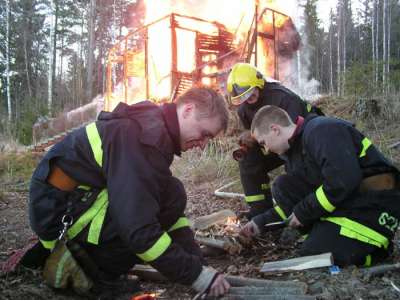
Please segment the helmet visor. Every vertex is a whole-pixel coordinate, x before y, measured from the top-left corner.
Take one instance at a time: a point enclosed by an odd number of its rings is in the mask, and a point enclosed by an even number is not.
[[[245,86],[247,87],[238,87],[237,85],[233,85],[233,90],[231,94],[231,101],[233,105],[239,105],[246,101],[254,92],[255,87]]]

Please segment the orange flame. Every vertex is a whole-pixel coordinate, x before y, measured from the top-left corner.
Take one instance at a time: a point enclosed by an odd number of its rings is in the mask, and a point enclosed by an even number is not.
[[[276,28],[283,26],[289,18],[285,14],[276,13],[270,10],[261,16],[260,15],[267,7],[276,11],[284,11],[277,5],[288,5],[284,1],[270,0],[189,0],[185,1],[175,0],[145,0],[146,13],[145,18],[145,24],[150,24],[147,29],[143,44],[139,50],[131,51],[131,55],[121,54],[116,48],[113,56],[109,56],[109,60],[121,62],[121,56],[131,65],[124,74],[124,82],[118,81],[114,73],[114,80],[121,83],[115,86],[108,100],[111,104],[107,105],[106,109],[111,110],[122,97],[130,104],[145,99],[147,94],[149,99],[157,100],[169,98],[175,88],[172,84],[176,73],[183,73],[190,77],[197,72],[207,76],[202,77],[202,84],[207,85],[215,84],[215,80],[208,75],[213,74],[219,71],[216,64],[208,63],[216,60],[217,56],[213,53],[203,54],[200,62],[196,56],[198,50],[197,43],[198,33],[210,36],[217,36],[219,32],[215,22],[222,24],[235,36],[231,46],[238,49],[238,53],[242,52],[257,9],[259,19],[257,25],[257,31],[262,32],[269,36],[274,36]],[[276,47],[270,41],[257,37],[257,66],[268,76],[274,76],[275,56]],[[253,53],[251,62],[255,64],[255,57]],[[195,68],[204,65],[200,72]],[[232,60],[231,64],[237,62]],[[129,50],[125,49],[125,53]]]

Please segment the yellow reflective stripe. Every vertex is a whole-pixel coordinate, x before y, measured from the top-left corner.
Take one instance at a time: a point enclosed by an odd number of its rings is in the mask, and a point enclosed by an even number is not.
[[[365,257],[365,261],[364,266],[367,267],[371,266],[372,264],[372,258],[370,254]]]
[[[261,189],[264,190],[268,190],[270,188],[270,184],[268,183],[265,183],[261,184]]]
[[[87,240],[88,242],[93,244],[98,245],[102,226],[103,225],[108,206],[108,201],[106,201],[99,211],[94,217],[89,228],[88,236]]]
[[[67,260],[71,258],[71,252],[67,250],[63,253],[63,254],[58,264],[57,263],[57,268],[56,273],[54,287],[56,288],[61,288],[62,278],[64,274],[64,267]]]
[[[136,255],[145,262],[150,262],[156,259],[164,253],[167,249],[171,243],[172,241],[169,235],[165,232],[154,244],[151,248],[144,252]]]
[[[183,227],[189,227],[190,225],[190,224],[189,220],[185,217],[180,217],[177,222],[173,225],[171,227],[168,231],[169,232],[179,229]]]
[[[50,250],[54,248],[57,241],[57,240],[48,241],[42,240],[40,238],[40,241],[44,248],[48,249]]]
[[[83,185],[79,185],[78,188],[81,189],[88,191],[92,188],[89,186]]]
[[[384,236],[378,232],[362,224],[344,217],[328,217],[324,218],[321,218],[321,220],[328,221],[336,224],[341,226],[340,234],[353,239],[356,239],[363,242],[374,245],[378,247],[382,247],[382,245],[386,250],[389,244],[389,240]]]
[[[365,137],[362,141],[362,150],[359,156],[360,158],[365,156],[366,154],[367,149],[372,145],[372,143],[369,139]]]
[[[287,217],[283,210],[277,205],[273,207],[275,208],[274,209],[280,217],[284,220],[288,219],[287,218]]]
[[[92,123],[86,126],[86,131],[91,148],[96,161],[101,168],[102,166],[102,161],[103,155],[102,144],[100,136],[97,128],[95,122]]]
[[[108,200],[108,194],[106,189],[105,189],[100,192],[100,193],[95,201],[89,209],[74,223],[68,231],[68,236],[71,240],[72,239],[81,232],[98,213]]]
[[[258,201],[265,200],[265,195],[263,194],[258,194],[260,195],[246,196],[245,195],[245,200],[247,203],[254,202]]]
[[[316,195],[317,199],[322,207],[327,211],[330,212],[332,212],[337,208],[331,204],[325,194],[323,190],[322,184],[318,189],[317,188]]]

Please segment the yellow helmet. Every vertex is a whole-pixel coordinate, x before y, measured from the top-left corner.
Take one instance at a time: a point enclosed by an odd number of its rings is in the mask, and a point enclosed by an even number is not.
[[[264,88],[264,78],[261,72],[258,71],[257,68],[252,65],[245,63],[236,63],[232,68],[227,80],[227,89],[231,97],[231,102],[235,105],[239,105],[248,99],[253,93],[256,87],[260,88]]]

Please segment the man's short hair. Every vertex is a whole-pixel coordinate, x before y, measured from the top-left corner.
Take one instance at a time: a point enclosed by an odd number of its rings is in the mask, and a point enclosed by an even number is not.
[[[255,115],[252,122],[251,127],[251,133],[254,134],[255,130],[259,133],[267,134],[270,130],[271,124],[277,124],[283,127],[291,126],[292,122],[288,114],[282,109],[276,106],[268,105],[261,108]]]
[[[228,124],[229,114],[225,100],[221,94],[210,88],[204,87],[195,87],[189,89],[183,94],[177,98],[176,103],[177,107],[187,103],[193,103],[197,109],[199,118],[209,118],[218,117],[221,123],[223,131],[226,131]]]

